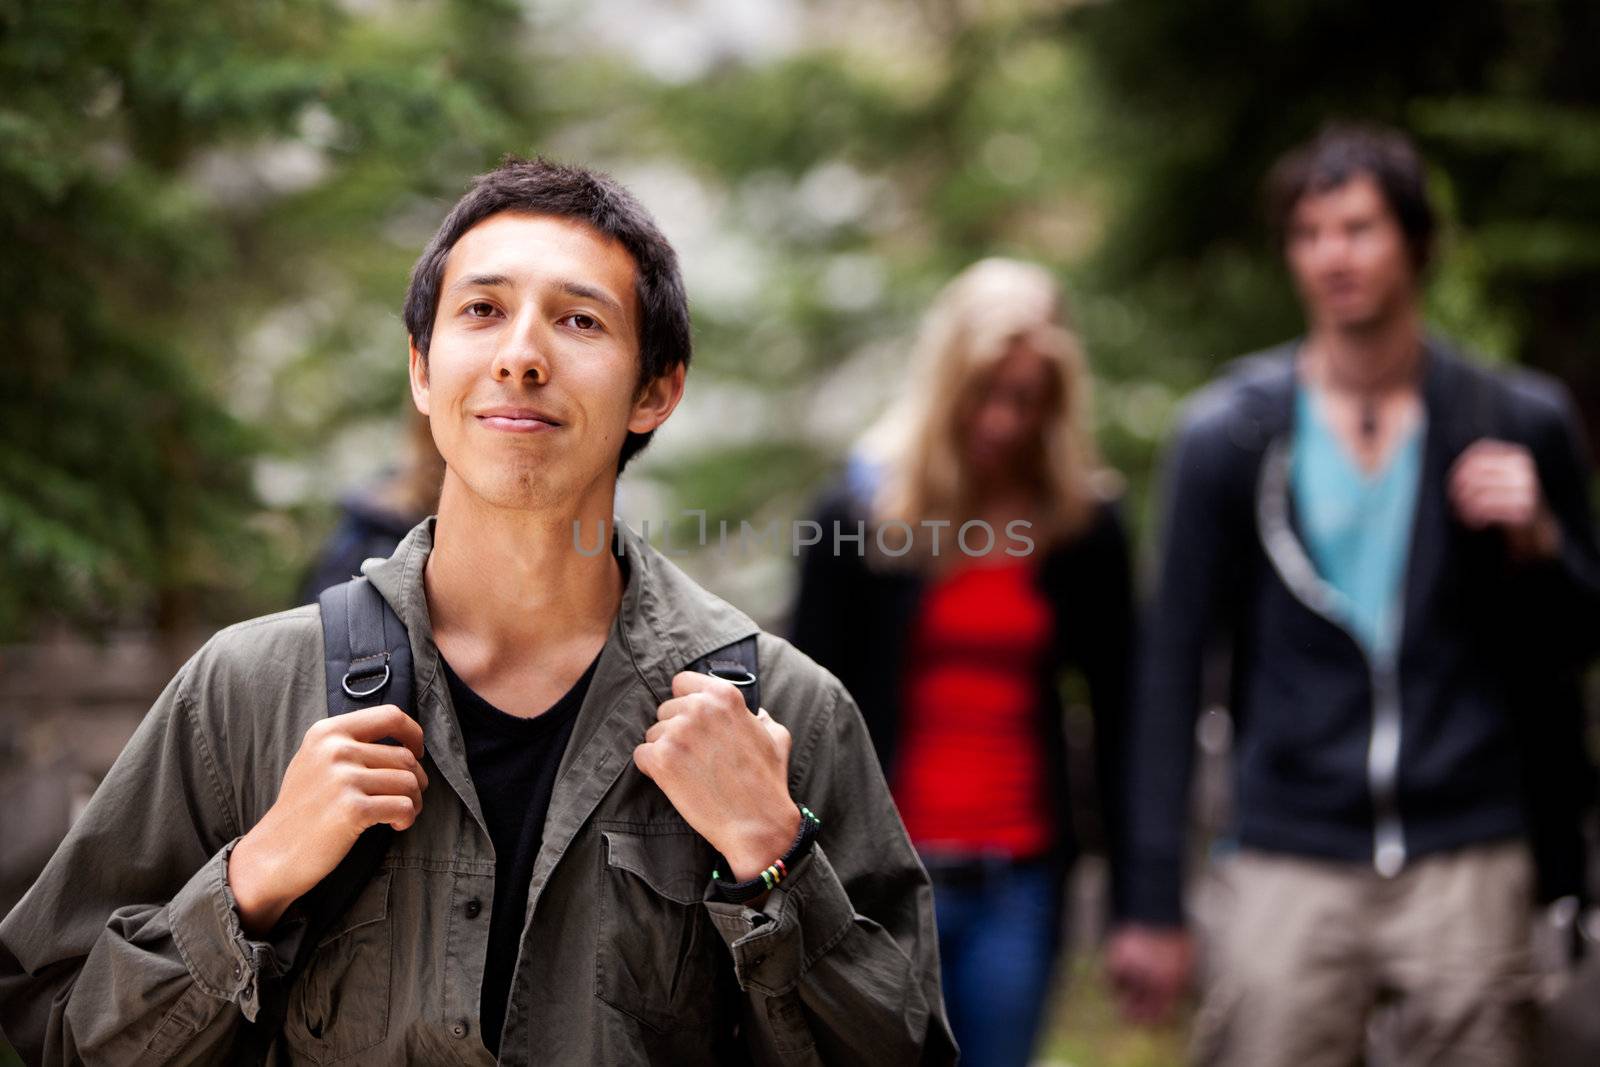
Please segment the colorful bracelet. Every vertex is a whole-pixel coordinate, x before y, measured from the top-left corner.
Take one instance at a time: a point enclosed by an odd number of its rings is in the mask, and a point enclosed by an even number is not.
[[[720,869],[712,871],[713,885],[717,898],[726,903],[745,903],[771,890],[783,881],[809,850],[821,826],[820,819],[804,804],[798,806],[801,813],[801,823],[794,842],[784,855],[749,881],[734,883],[721,878]]]

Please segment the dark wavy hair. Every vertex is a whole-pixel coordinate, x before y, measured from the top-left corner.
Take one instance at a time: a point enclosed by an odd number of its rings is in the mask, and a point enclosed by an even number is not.
[[[404,323],[423,361],[427,361],[446,262],[453,247],[468,230],[490,216],[508,211],[573,219],[620,243],[631,254],[635,267],[635,286],[638,309],[639,387],[691,361],[692,341],[687,298],[675,252],[644,206],[608,174],[540,158],[524,159],[508,154],[496,168],[477,177],[434,234],[412,270],[403,308]],[[618,458],[618,472],[647,445],[653,433],[627,433]]]
[[[1303,197],[1329,191],[1362,174],[1372,176],[1404,233],[1413,268],[1420,276],[1433,260],[1438,221],[1427,187],[1426,167],[1414,144],[1404,133],[1391,128],[1367,124],[1332,123],[1323,127],[1313,139],[1285,153],[1272,167],[1266,183],[1266,211],[1281,248],[1287,240],[1293,211]]]

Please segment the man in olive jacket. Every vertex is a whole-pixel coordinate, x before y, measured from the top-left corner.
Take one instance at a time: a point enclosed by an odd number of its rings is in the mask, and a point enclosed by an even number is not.
[[[448,465],[438,512],[364,574],[407,627],[414,665],[415,708],[384,706],[328,717],[320,610],[314,605],[229,627],[205,645],[168,686],[35,886],[0,925],[0,1028],[29,1063],[228,1063],[306,935],[307,916],[296,903],[334,868],[368,826],[398,830],[376,874],[319,939],[309,966],[294,980],[269,1062],[345,1064],[950,1063],[955,1055],[941,1003],[931,891],[890,799],[853,700],[834,677],[697,585],[611,515],[616,476],[679,402],[690,352],[687,305],[673,252],[638,202],[607,177],[580,169],[510,158],[463,197],[417,263],[406,302],[412,389]],[[752,716],[733,684],[683,668],[709,652],[755,635],[766,710]]]

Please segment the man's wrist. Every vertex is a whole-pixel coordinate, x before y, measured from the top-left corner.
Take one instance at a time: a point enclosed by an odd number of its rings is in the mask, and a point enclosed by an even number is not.
[[[1535,543],[1537,551],[1546,558],[1553,559],[1559,557],[1562,547],[1562,532],[1560,524],[1551,510],[1547,507],[1542,507],[1535,524]]]
[[[249,938],[261,938],[273,927],[294,900],[272,891],[269,859],[262,848],[260,840],[247,833],[236,844],[230,854],[226,871],[228,888],[233,895],[241,926]]]
[[[748,829],[740,846],[732,852],[723,853],[730,867],[729,874],[734,881],[743,882],[753,878],[787,852],[798,835],[802,819],[800,808],[790,799],[786,810]]]
[[[1512,531],[1510,542],[1514,556],[1525,562],[1558,559],[1562,549],[1562,530],[1559,522],[1548,506],[1542,506],[1532,524]]]

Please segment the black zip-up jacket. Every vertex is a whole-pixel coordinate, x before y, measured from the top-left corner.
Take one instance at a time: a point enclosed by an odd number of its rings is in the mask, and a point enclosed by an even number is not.
[[[1057,827],[1055,855],[1064,871],[1078,853],[1067,767],[1062,691],[1065,673],[1075,669],[1083,680],[1092,710],[1100,837],[1108,854],[1119,859],[1121,834],[1120,787],[1134,630],[1132,579],[1126,531],[1116,503],[1100,503],[1089,526],[1072,540],[1048,548],[1041,543],[1037,585],[1051,608],[1052,627],[1049,652],[1040,665],[1036,687],[1036,720],[1049,793],[1043,800]],[[908,643],[926,591],[926,579],[916,572],[875,568],[846,541],[841,552],[833,552],[834,522],[848,537],[864,522],[868,540],[873,537],[865,505],[845,481],[822,495],[813,514],[824,535],[804,553],[791,633],[794,644],[834,673],[857,700],[885,773],[892,773],[900,728]],[[1114,903],[1121,891],[1113,886]]]
[[[1554,381],[1527,371],[1494,374],[1427,340],[1423,394],[1427,415],[1420,486],[1401,598],[1402,635],[1390,659],[1373,659],[1329,610],[1327,589],[1303,549],[1288,480],[1298,341],[1242,360],[1190,402],[1166,472],[1167,507],[1155,594],[1145,620],[1129,762],[1129,916],[1151,924],[1178,924],[1196,714],[1201,702],[1202,661],[1219,636],[1231,646],[1231,708],[1235,723],[1235,832],[1244,847],[1370,863],[1390,875],[1416,857],[1469,844],[1529,835],[1529,813],[1554,813],[1564,822],[1558,832],[1533,834],[1536,850],[1554,835],[1569,866],[1585,789],[1576,670],[1594,647],[1600,616],[1600,571],[1588,498],[1589,470],[1567,392]],[[1471,531],[1454,517],[1447,490],[1447,473],[1468,444],[1487,437],[1523,444],[1533,452],[1544,494],[1563,531],[1559,559],[1528,563],[1513,560],[1501,530]]]

